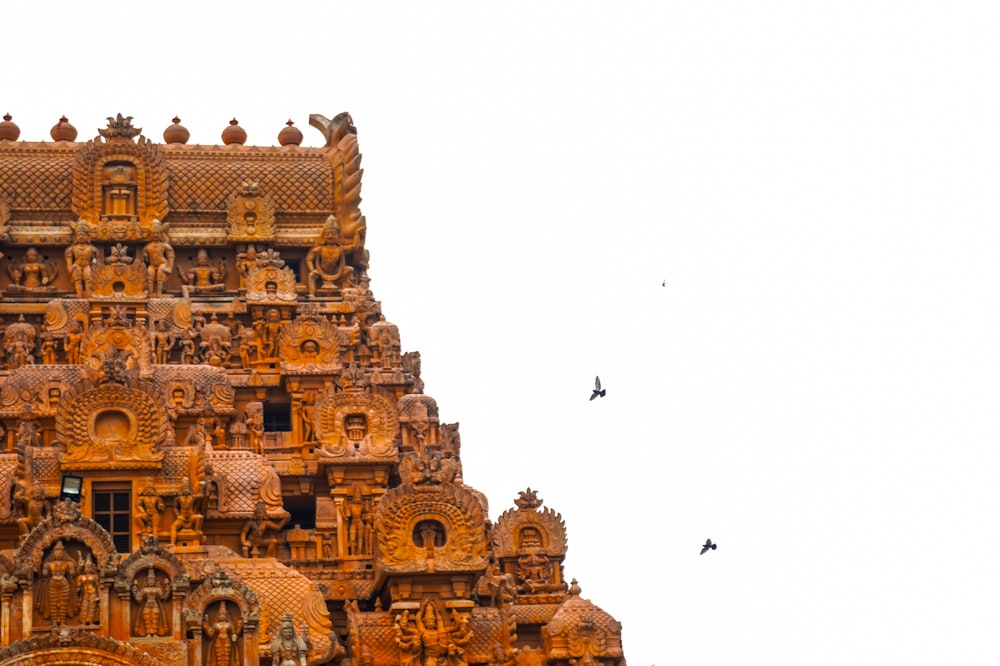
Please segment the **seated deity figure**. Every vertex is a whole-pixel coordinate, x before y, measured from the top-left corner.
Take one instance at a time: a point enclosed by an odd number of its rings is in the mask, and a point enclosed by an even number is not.
[[[225,290],[225,285],[223,281],[225,276],[225,264],[221,262],[215,267],[211,264],[207,249],[198,249],[195,264],[181,275],[187,285],[185,291],[204,292],[219,292]]]
[[[56,276],[56,270],[54,266],[44,261],[36,248],[31,247],[26,250],[22,260],[13,262],[8,268],[8,272],[13,282],[26,292],[50,291],[55,290],[51,283]]]
[[[74,242],[64,251],[69,275],[74,285],[77,297],[89,297],[89,285],[93,267],[99,261],[99,251],[90,241],[90,231],[86,222],[81,221],[74,226]]]
[[[142,257],[146,266],[147,276],[147,290],[150,296],[162,296],[164,284],[173,270],[175,256],[173,248],[168,241],[167,230],[169,225],[163,224],[158,220],[154,220],[151,227],[155,238],[144,247]]]
[[[350,286],[354,283],[354,269],[346,264],[346,255],[356,246],[343,243],[339,226],[335,217],[331,215],[327,220],[326,225],[319,239],[319,243],[310,250],[306,257],[308,286],[309,294],[314,296],[318,288],[328,290],[339,287]]]
[[[178,530],[188,530],[197,533],[201,530],[203,515],[195,512],[195,508],[197,499],[193,492],[190,480],[186,477],[182,482],[180,492],[176,497],[175,508],[177,517],[171,527],[171,544],[176,544]]]

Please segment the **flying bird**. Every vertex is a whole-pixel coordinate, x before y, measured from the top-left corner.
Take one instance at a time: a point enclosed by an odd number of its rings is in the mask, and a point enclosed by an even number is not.
[[[717,548],[717,544],[712,543],[711,539],[707,539],[700,552],[700,556],[704,554],[709,550],[713,550]]]
[[[663,280],[662,285],[664,287],[666,286],[666,282],[667,281]]]
[[[595,387],[590,398],[591,401],[598,397],[604,397],[607,391],[601,388],[601,382],[598,375],[595,379]]]

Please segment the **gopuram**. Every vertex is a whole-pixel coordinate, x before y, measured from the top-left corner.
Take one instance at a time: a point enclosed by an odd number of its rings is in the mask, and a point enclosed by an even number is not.
[[[624,666],[619,622],[588,600],[562,570],[568,542],[563,518],[528,487],[494,521],[484,496],[463,481],[458,424],[440,423],[436,401],[423,390],[419,352],[402,351],[400,335],[370,291],[357,134],[348,113],[330,119],[314,114],[309,121],[326,139],[323,148],[301,147],[302,133],[289,121],[274,146],[248,146],[236,119],[223,129],[221,145],[187,145],[189,133],[176,118],[156,143],[120,114],[85,142],[65,117],[52,129],[52,141],[24,141],[9,114],[0,127],[0,664],[365,666],[582,665]]]

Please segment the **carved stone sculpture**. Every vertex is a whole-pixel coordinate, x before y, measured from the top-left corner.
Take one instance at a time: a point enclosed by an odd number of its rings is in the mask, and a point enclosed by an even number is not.
[[[175,254],[167,235],[169,224],[163,224],[158,220],[153,220],[151,227],[153,238],[143,249],[142,258],[146,267],[147,279],[147,290],[150,295],[161,296],[165,282],[174,269]]]
[[[274,666],[306,666],[307,646],[304,640],[296,634],[291,613],[285,613],[282,618],[278,634],[272,643],[270,649]]]
[[[306,257],[309,294],[314,296],[318,290],[329,292],[337,288],[353,285],[354,275],[353,268],[347,265],[345,254],[354,249],[354,245],[345,245],[342,240],[339,225],[335,217],[330,215],[316,245],[309,252]]]
[[[90,230],[86,222],[81,221],[70,225],[73,230],[73,244],[68,247],[65,252],[68,273],[73,282],[77,297],[85,297],[89,295],[89,286],[92,270],[99,260],[99,251],[90,241]]]
[[[169,618],[164,602],[171,600],[172,592],[170,584],[166,579],[158,579],[156,569],[149,567],[144,581],[140,581],[138,575],[134,581],[131,589],[132,595],[138,605],[134,617],[132,630],[133,635],[144,637],[169,635]]]

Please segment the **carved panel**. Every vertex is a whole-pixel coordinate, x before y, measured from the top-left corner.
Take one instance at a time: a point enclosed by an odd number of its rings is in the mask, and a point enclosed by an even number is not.
[[[375,525],[380,562],[385,571],[390,573],[428,571],[428,560],[432,560],[435,571],[468,571],[485,569],[486,562],[485,516],[478,498],[461,485],[429,486],[417,491],[414,486],[402,486],[389,490],[378,503]]]
[[[244,182],[240,193],[231,195],[227,200],[227,216],[229,241],[246,242],[265,241],[273,238],[275,217],[274,203],[270,195],[262,195],[256,182]]]
[[[322,445],[318,451],[322,457],[338,458],[361,457],[391,458],[397,455],[395,441],[398,430],[398,422],[392,401],[383,396],[364,391],[336,391],[332,385],[318,395],[315,407],[315,434]]]

